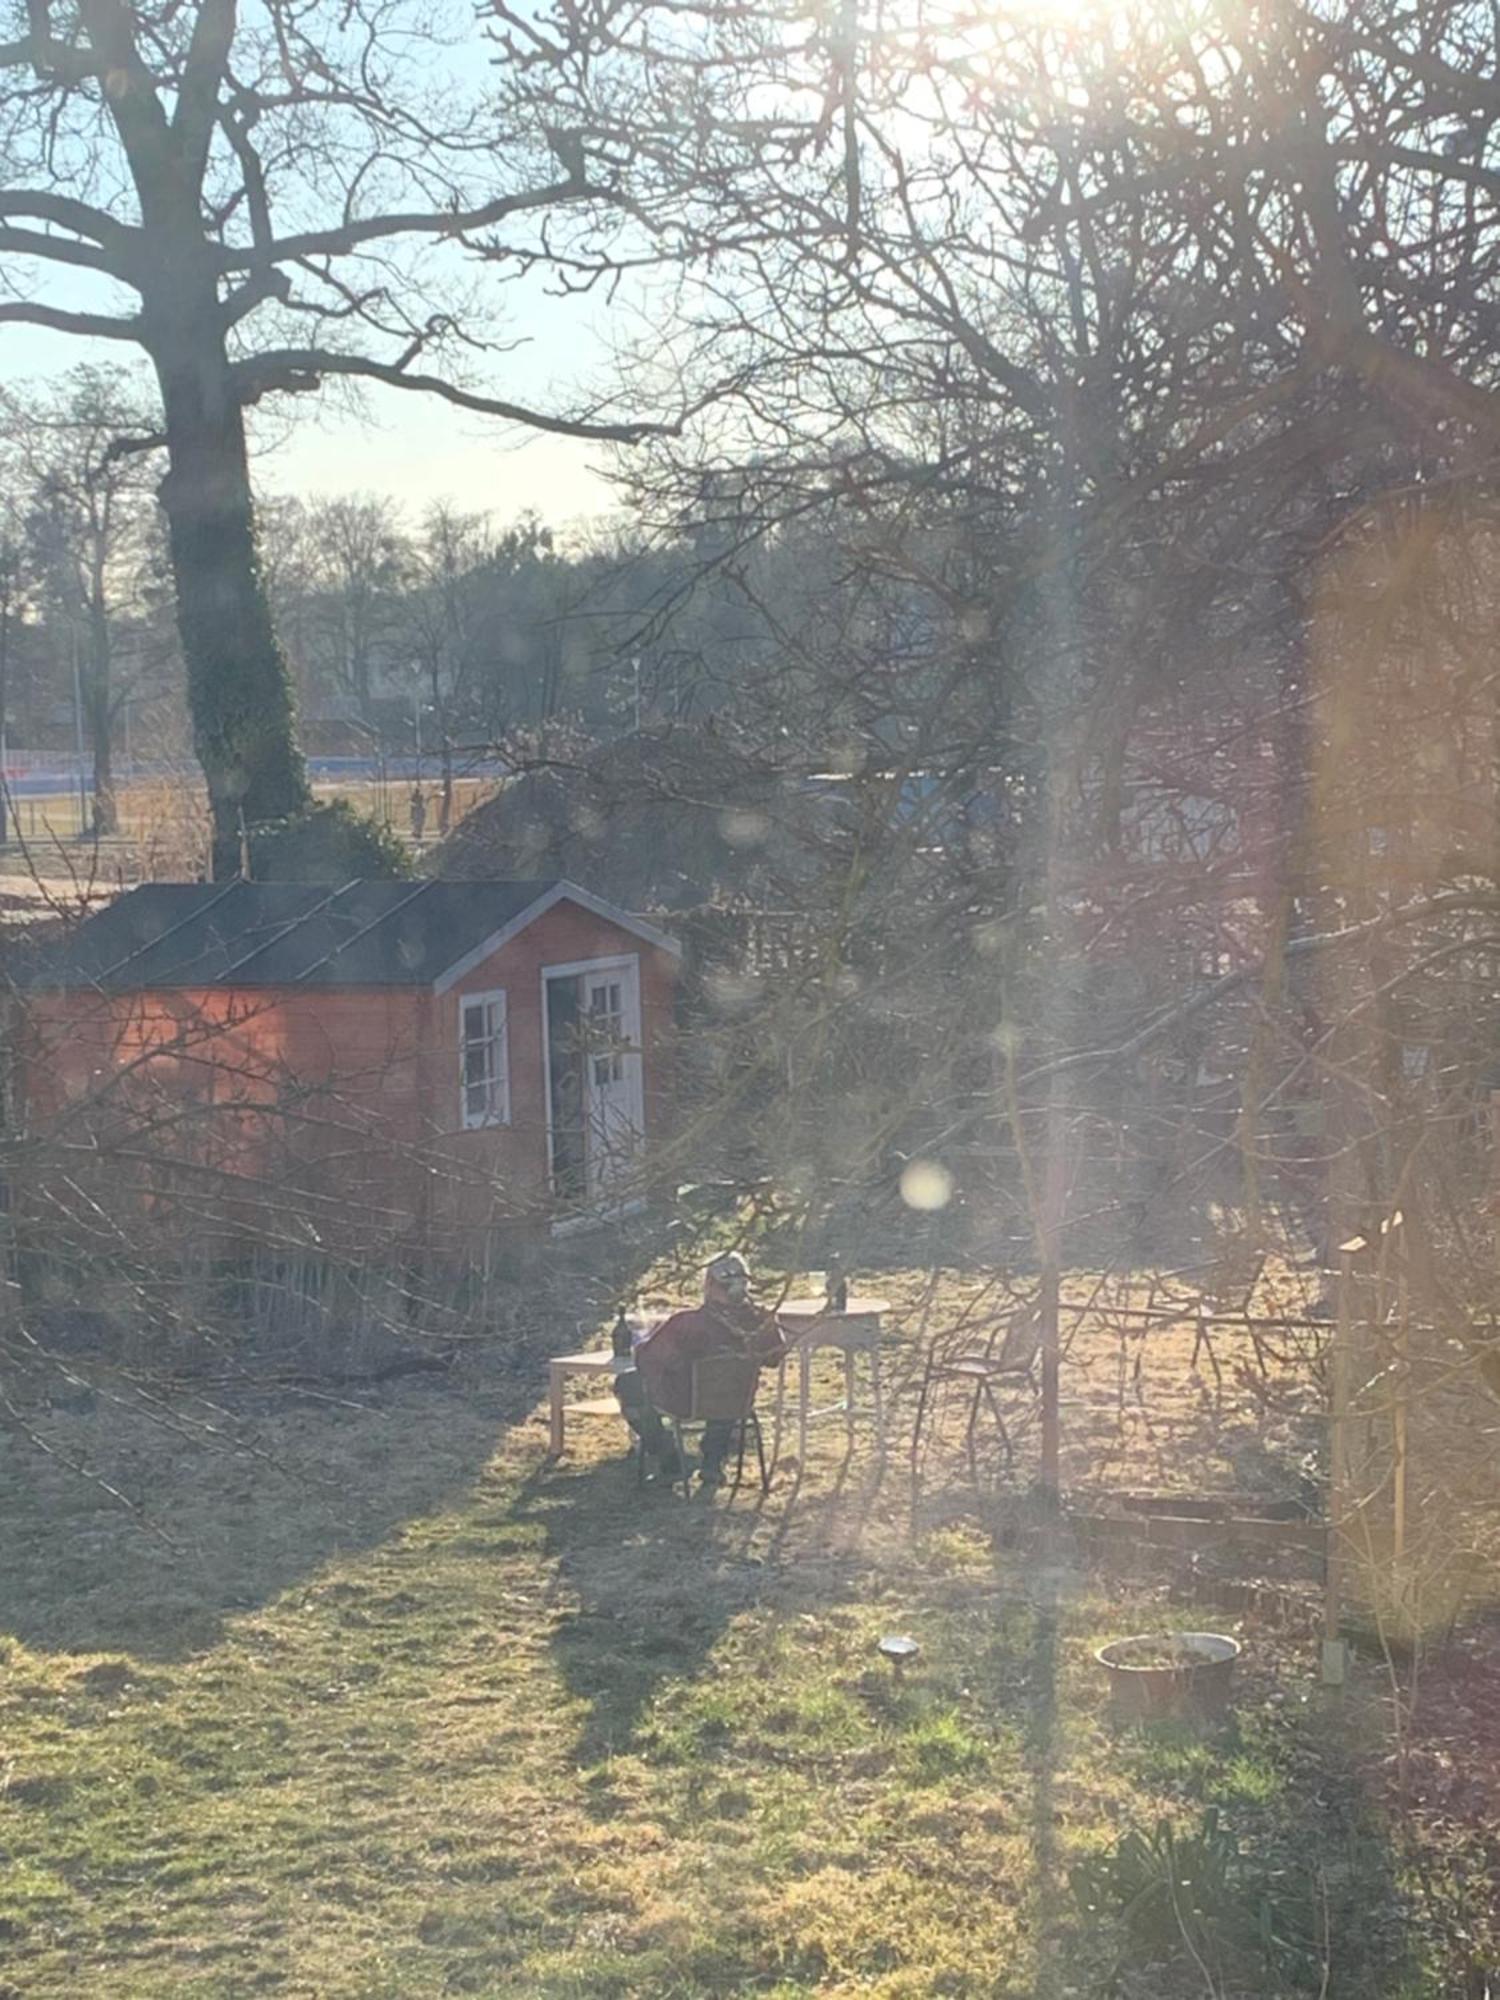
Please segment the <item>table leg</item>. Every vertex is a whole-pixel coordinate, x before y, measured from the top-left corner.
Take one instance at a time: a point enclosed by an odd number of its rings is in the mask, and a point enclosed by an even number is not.
[[[550,1457],[560,1457],[564,1450],[564,1372],[554,1364],[549,1364],[550,1430]]]
[[[843,1351],[846,1434],[848,1445],[852,1451],[855,1435],[856,1373],[854,1349],[846,1347]]]
[[[885,1444],[880,1350],[878,1340],[870,1347],[871,1382],[877,1447],[878,1454],[884,1456]]]

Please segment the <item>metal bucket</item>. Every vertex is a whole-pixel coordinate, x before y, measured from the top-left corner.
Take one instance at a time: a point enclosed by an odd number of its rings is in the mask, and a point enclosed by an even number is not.
[[[1224,1715],[1230,1700],[1234,1664],[1241,1650],[1237,1641],[1226,1635],[1198,1632],[1167,1632],[1122,1638],[1096,1650],[1095,1658],[1108,1675],[1113,1716],[1120,1722],[1159,1720],[1177,1717],[1212,1720]]]

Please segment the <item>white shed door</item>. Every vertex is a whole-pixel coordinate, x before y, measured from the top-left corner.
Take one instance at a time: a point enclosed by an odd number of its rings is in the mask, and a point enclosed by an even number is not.
[[[580,976],[580,1025],[583,1033],[588,1192],[592,1197],[613,1187],[629,1173],[643,1143],[644,1121],[639,975],[638,962],[631,961],[585,970]]]

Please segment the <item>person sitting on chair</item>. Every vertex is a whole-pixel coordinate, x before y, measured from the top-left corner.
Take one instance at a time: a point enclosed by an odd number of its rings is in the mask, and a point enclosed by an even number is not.
[[[639,1441],[644,1456],[655,1461],[659,1476],[671,1480],[684,1477],[686,1472],[675,1441],[661,1415],[651,1404],[643,1386],[636,1360],[637,1340],[621,1308],[612,1335],[612,1374],[615,1393],[626,1422]]]
[[[692,1367],[697,1361],[723,1354],[743,1356],[764,1367],[779,1363],[788,1349],[774,1313],[755,1305],[749,1294],[749,1270],[740,1254],[731,1252],[714,1259],[705,1269],[703,1305],[676,1313],[654,1330],[635,1352],[643,1390],[653,1409],[685,1419],[692,1413]],[[731,1421],[710,1421],[704,1429],[700,1486],[710,1492],[722,1483],[724,1462],[737,1427]]]

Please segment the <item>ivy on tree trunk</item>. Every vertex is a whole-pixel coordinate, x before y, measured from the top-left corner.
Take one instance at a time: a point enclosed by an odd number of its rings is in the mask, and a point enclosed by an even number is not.
[[[243,409],[271,393],[307,393],[332,377],[361,379],[573,437],[634,443],[663,425],[533,410],[446,372],[487,342],[470,328],[467,299],[440,311],[427,294],[431,245],[489,263],[493,230],[515,224],[547,258],[546,217],[616,206],[618,167],[608,149],[589,159],[576,132],[557,129],[540,149],[529,61],[508,62],[517,134],[508,141],[490,75],[496,56],[487,15],[475,19],[470,87],[454,62],[448,24],[406,7],[194,0],[160,10],[117,0],[31,0],[7,10],[0,55],[0,322],[139,347],[151,358],[165,406],[160,430],[119,442],[127,451],[165,445],[169,464],[163,487],[192,722],[212,808],[214,875],[236,870],[245,838],[310,808],[291,685],[258,569]],[[37,271],[73,285],[80,269],[139,301],[139,309],[97,310],[37,294]],[[33,143],[36,132],[67,134],[68,177],[53,172],[53,139]],[[425,47],[440,51],[445,91],[435,97]]]
[[[216,879],[238,872],[244,835],[304,810],[312,801],[300,749],[291,676],[274,631],[257,552],[243,417],[216,329],[208,328],[179,354],[158,359],[169,465],[160,492],[167,519],[195,747],[207,782],[213,829],[212,872]]]

